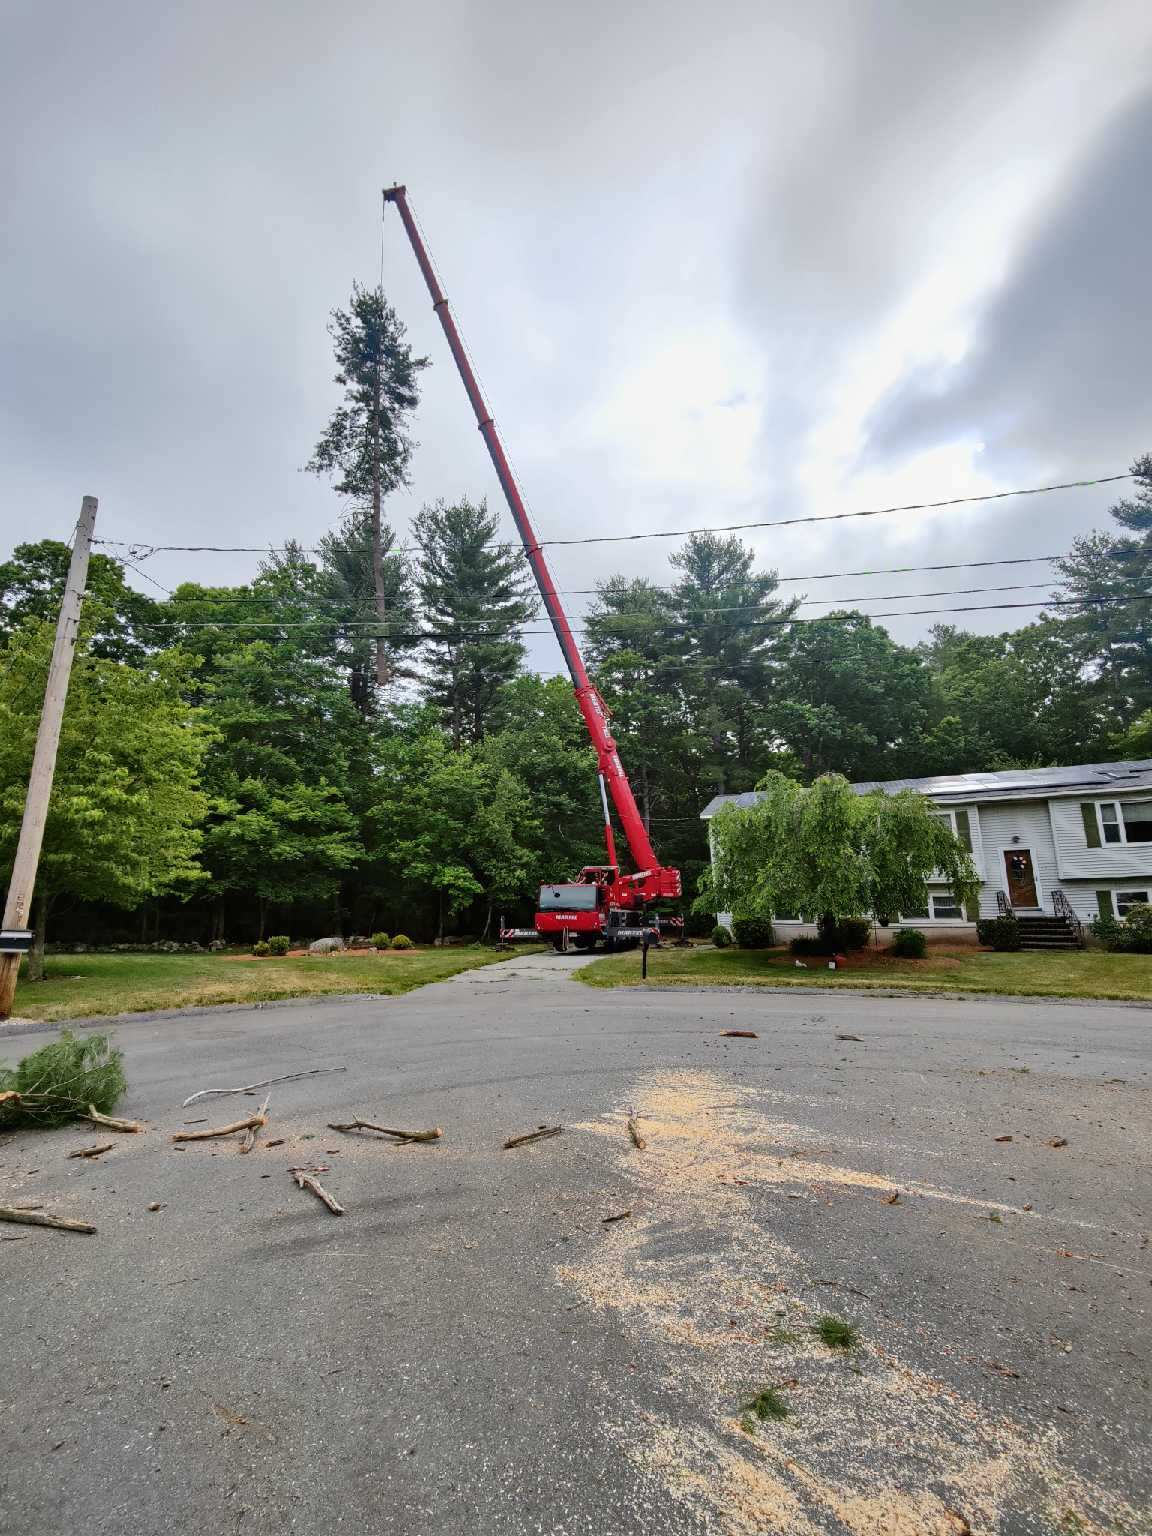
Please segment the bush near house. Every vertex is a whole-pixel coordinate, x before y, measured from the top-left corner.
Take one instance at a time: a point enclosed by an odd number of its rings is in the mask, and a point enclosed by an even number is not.
[[[1123,953],[1152,954],[1152,906],[1140,904],[1130,908],[1124,921],[1109,917],[1096,918],[1090,925],[1091,934],[1108,950]]]
[[[736,945],[743,949],[764,949],[773,947],[775,939],[771,921],[760,917],[738,917],[733,920],[731,932]]]
[[[838,918],[835,925],[834,940],[837,948],[843,950],[858,950],[866,947],[870,936],[871,924],[867,918]]]
[[[1012,914],[1001,914],[995,918],[979,920],[976,925],[977,939],[980,944],[1001,952],[1017,951],[1021,948],[1022,940],[1019,924]]]
[[[288,954],[291,946],[290,936],[286,935],[274,935],[269,937],[267,942],[269,954],[276,956],[283,956]]]
[[[927,942],[925,934],[920,930],[912,928],[899,928],[894,936],[890,947],[892,955],[907,959],[922,959],[926,956]]]
[[[267,941],[261,940],[255,943],[252,947],[252,951],[253,955],[261,958],[269,956],[272,953],[270,945]]]
[[[717,924],[712,930],[710,935],[711,943],[718,948],[725,948],[731,945],[733,941],[733,934],[727,926]]]
[[[385,932],[380,931],[372,934],[370,940],[372,947],[379,951],[388,949],[391,943],[391,937]]]
[[[415,947],[413,941],[407,936],[403,934],[398,934],[391,940],[391,948],[394,950],[409,950]]]

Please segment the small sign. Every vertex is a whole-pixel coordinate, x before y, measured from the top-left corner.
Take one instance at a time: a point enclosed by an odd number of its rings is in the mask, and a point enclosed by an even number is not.
[[[31,948],[34,936],[33,930],[13,929],[0,929],[0,954],[23,954],[28,952]]]

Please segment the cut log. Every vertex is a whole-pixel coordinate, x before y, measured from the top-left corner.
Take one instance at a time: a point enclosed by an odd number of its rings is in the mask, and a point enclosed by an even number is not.
[[[315,1069],[280,1076],[250,1084],[231,1088],[211,1088],[193,1093],[183,1102],[182,1107],[187,1107],[205,1098],[216,1096],[225,1096],[252,1093],[259,1089],[283,1082],[298,1080],[312,1076],[347,1071],[346,1065],[331,1068]]]
[[[97,1232],[95,1225],[87,1222],[54,1216],[44,1212],[5,1206],[0,1206],[0,1221],[10,1222],[90,1234]]]
[[[431,1142],[442,1138],[443,1134],[441,1127],[436,1127],[426,1130],[409,1131],[390,1128],[357,1118],[349,1122],[341,1123],[329,1123],[328,1128],[341,1132],[350,1133],[362,1130],[369,1130],[396,1139],[401,1142]]]
[[[345,1210],[314,1176],[310,1171],[304,1168],[293,1168],[288,1170],[300,1188],[309,1190],[335,1215],[343,1215]]]
[[[503,1149],[507,1150],[526,1144],[557,1136],[562,1132],[563,1126],[542,1127],[535,1131],[508,1139],[503,1145]]]

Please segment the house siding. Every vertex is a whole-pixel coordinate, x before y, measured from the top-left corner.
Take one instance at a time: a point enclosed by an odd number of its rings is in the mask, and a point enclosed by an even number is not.
[[[1058,872],[1061,879],[1075,880],[1103,878],[1103,882],[1133,878],[1146,882],[1152,869],[1152,844],[1103,844],[1098,847],[1088,847],[1079,801],[1058,799],[1048,803],[1054,844],[1057,852]],[[1083,803],[1099,804],[1099,800],[1087,797]],[[1112,801],[1131,797],[1110,796],[1106,798]]]
[[[1047,801],[1021,801],[985,805],[981,811],[983,859],[980,911],[982,917],[996,916],[997,910],[997,891],[1007,890],[1007,877],[1004,864],[1004,851],[1014,848],[1029,849],[1036,881],[1038,904],[1047,911],[1052,910],[1050,893],[1058,884],[1057,858]]]

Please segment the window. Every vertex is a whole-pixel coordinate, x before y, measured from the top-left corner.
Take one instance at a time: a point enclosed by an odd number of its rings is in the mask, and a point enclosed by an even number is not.
[[[539,894],[539,909],[543,911],[592,911],[597,909],[598,887],[591,884],[573,883],[550,886],[541,886]]]
[[[964,913],[953,894],[949,893],[943,895],[933,894],[930,899],[933,919],[964,919]]]
[[[926,909],[918,909],[902,911],[901,915],[901,921],[913,921],[928,920],[930,917],[930,912]]]
[[[1101,802],[1098,808],[1103,844],[1133,844],[1152,843],[1152,801],[1137,802]]]
[[[799,914],[794,912],[777,911],[773,913],[773,920],[777,922],[797,922],[801,921]]]
[[[956,832],[955,817],[955,813],[951,811],[938,811],[930,813],[933,820],[940,821],[954,836]]]
[[[1126,891],[1115,893],[1115,904],[1117,916],[1122,919],[1126,917],[1131,907],[1141,904],[1148,904],[1149,891]]]

